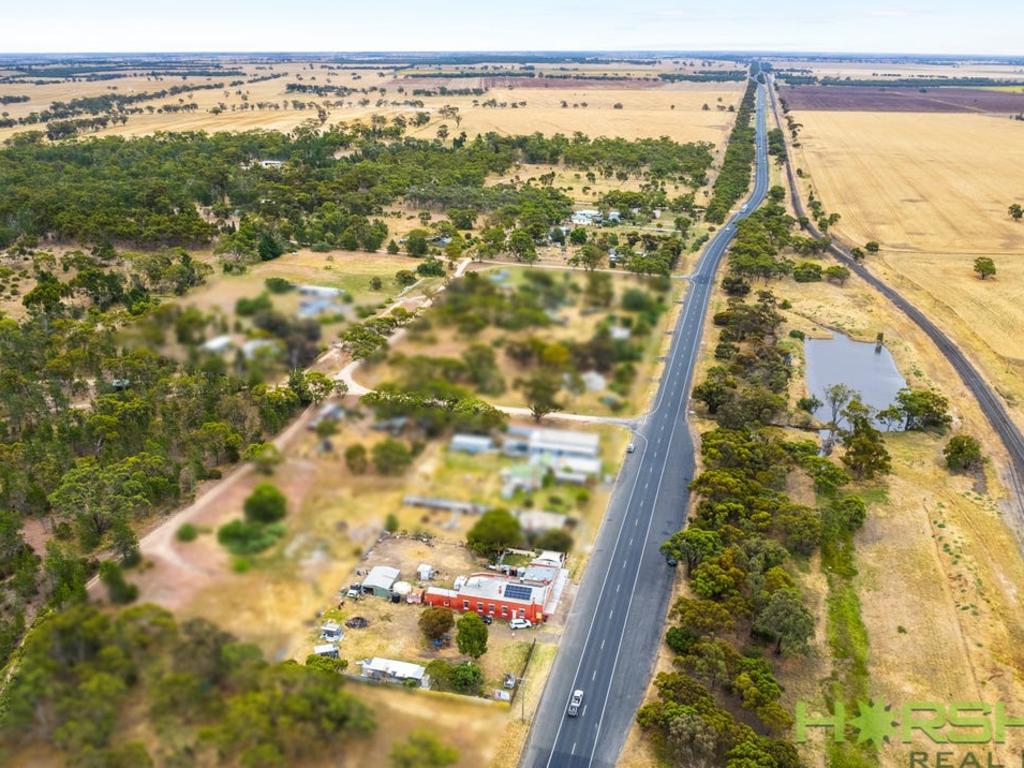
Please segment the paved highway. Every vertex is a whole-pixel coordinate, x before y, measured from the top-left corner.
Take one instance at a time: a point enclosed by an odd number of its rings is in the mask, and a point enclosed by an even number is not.
[[[646,688],[661,637],[674,574],[659,551],[660,543],[683,525],[688,499],[688,486],[694,470],[694,446],[686,424],[688,396],[706,311],[719,264],[739,222],[761,203],[768,189],[766,122],[766,88],[759,86],[756,111],[757,142],[755,186],[749,198],[709,242],[690,281],[690,290],[677,320],[655,403],[635,432],[636,452],[626,457],[528,739],[521,763],[524,768],[577,768],[614,766]],[[571,719],[564,713],[574,689],[585,691],[580,716]]]

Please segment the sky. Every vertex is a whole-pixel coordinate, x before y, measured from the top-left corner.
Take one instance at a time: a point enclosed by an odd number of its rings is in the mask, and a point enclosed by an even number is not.
[[[0,15],[0,53],[216,51],[456,51],[588,50],[785,51],[1012,55],[1024,55],[1024,8],[1019,0],[708,0],[701,2],[662,0],[520,0],[511,3],[482,0],[295,0],[89,0],[52,0],[46,3],[10,2]]]

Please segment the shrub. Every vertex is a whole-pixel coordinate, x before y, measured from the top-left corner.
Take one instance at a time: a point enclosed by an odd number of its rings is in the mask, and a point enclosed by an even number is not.
[[[812,262],[803,262],[794,267],[792,272],[794,280],[801,283],[814,282],[822,280],[822,270],[821,266]]]
[[[184,523],[177,529],[176,536],[177,540],[183,542],[192,542],[198,537],[198,529],[192,523]]]
[[[374,466],[377,472],[383,475],[398,475],[405,471],[412,461],[411,451],[405,443],[391,438],[387,438],[373,445],[372,454]]]
[[[265,286],[270,293],[277,294],[281,294],[289,292],[295,287],[293,283],[285,278],[277,277],[268,277],[264,282]]]
[[[444,277],[446,273],[444,265],[439,259],[429,258],[417,266],[415,274],[426,277]]]
[[[273,523],[285,517],[287,503],[284,494],[274,485],[270,483],[259,483],[244,502],[244,511],[246,519],[250,522],[259,523]]]
[[[240,519],[229,522],[217,530],[217,536],[218,542],[234,555],[242,556],[256,554],[270,548],[283,534],[285,529],[282,524],[265,525]]]
[[[360,443],[356,443],[347,447],[344,455],[347,467],[352,474],[365,474],[368,468],[368,460],[366,448]]]
[[[966,435],[956,435],[950,439],[943,451],[947,467],[953,471],[966,471],[980,467],[983,461],[980,443],[976,438]]]
[[[566,553],[570,551],[574,543],[572,536],[563,529],[552,529],[540,533],[535,539],[533,543],[537,548]]]
[[[242,317],[252,316],[258,313],[271,310],[273,305],[269,297],[266,293],[262,293],[255,297],[244,297],[237,300],[235,306],[235,313]]]

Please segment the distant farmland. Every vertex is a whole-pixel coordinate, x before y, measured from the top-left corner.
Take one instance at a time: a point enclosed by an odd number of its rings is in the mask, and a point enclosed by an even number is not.
[[[924,88],[854,87],[811,85],[782,87],[781,92],[790,109],[799,110],[887,111],[910,112],[967,112],[1018,113],[1024,110],[1024,93],[968,88]]]

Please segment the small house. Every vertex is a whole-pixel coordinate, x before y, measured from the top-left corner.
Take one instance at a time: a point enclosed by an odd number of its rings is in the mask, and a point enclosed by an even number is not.
[[[309,422],[308,427],[311,430],[315,430],[321,422],[327,421],[338,422],[346,413],[346,409],[340,403],[330,402],[326,402],[321,407]]]
[[[418,581],[428,581],[434,577],[435,572],[432,566],[422,562],[417,568],[416,572]]]
[[[513,514],[518,521],[523,531],[527,533],[538,533],[549,530],[559,530],[574,521],[564,514],[541,510],[524,509],[514,511]]]
[[[584,458],[596,458],[599,453],[599,438],[596,434],[572,430],[550,429],[540,429],[532,430],[529,440],[529,451],[531,455],[570,456]]]
[[[399,569],[389,566],[374,566],[361,584],[361,590],[364,595],[371,595],[384,598],[390,598],[392,593],[395,582],[399,579]]]
[[[339,652],[337,646],[332,643],[325,643],[314,646],[313,651],[315,655],[335,659],[339,658]]]
[[[277,341],[270,339],[261,338],[248,340],[244,343],[242,349],[243,354],[246,359],[252,359],[263,352],[274,354],[280,350],[279,345]]]
[[[502,485],[500,496],[505,499],[511,499],[519,490],[528,493],[538,490],[542,486],[544,477],[547,472],[547,468],[535,463],[517,465],[503,469],[500,474]]]
[[[300,301],[296,314],[299,318],[306,319],[312,319],[332,312],[337,313],[341,309],[333,300],[325,298],[316,298],[314,299],[305,299]]]
[[[609,332],[610,338],[614,341],[625,341],[631,339],[632,332],[630,328],[624,326],[614,325],[609,327]]]
[[[324,623],[321,628],[321,639],[325,641],[337,643],[343,638],[344,633],[341,627],[336,621],[331,620]]]
[[[606,379],[603,375],[596,371],[591,370],[581,374],[581,379],[587,390],[592,392],[599,391],[606,389],[607,385]]]
[[[206,341],[200,346],[203,351],[215,354],[220,354],[231,348],[234,344],[232,336],[225,334],[217,336]]]
[[[461,433],[457,433],[453,435],[449,444],[449,451],[466,453],[471,455],[475,455],[488,452],[494,449],[494,442],[490,437]]]
[[[367,661],[361,662],[362,668],[362,677],[381,682],[403,684],[413,684],[407,681],[413,681],[416,687],[429,688],[430,679],[426,672],[425,667],[411,663],[379,657],[375,657]]]
[[[589,225],[599,223],[602,218],[599,211],[591,209],[578,210],[572,214],[571,221],[573,225]]]
[[[298,286],[298,291],[300,295],[327,299],[338,298],[341,294],[341,289],[333,287],[308,284]]]

